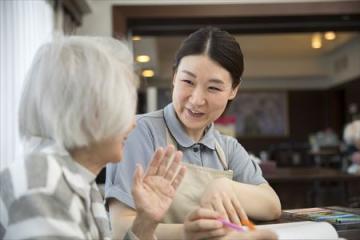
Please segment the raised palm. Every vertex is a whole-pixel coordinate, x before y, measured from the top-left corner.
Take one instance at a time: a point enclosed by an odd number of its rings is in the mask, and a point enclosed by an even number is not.
[[[170,206],[175,196],[176,190],[183,178],[185,173],[185,167],[181,165],[182,152],[175,152],[174,146],[169,146],[166,150],[158,149],[155,153],[146,174],[144,174],[141,166],[138,165],[134,176],[134,185],[132,191],[135,203],[136,209],[138,213],[146,216],[156,222],[160,222],[163,218]],[[175,154],[174,160],[172,159]]]

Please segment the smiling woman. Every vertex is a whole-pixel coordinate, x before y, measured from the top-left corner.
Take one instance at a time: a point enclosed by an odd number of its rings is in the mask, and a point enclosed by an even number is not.
[[[174,87],[173,96],[173,105],[179,119],[184,126],[185,132],[195,141],[199,141],[203,135],[205,128],[221,116],[225,109],[227,102],[235,97],[238,89],[237,85],[233,90],[231,77],[228,71],[205,55],[191,55],[183,58],[176,71],[173,82]]]
[[[194,235],[193,239],[227,235],[227,231],[223,231],[218,225],[217,221],[201,210],[193,212],[194,209],[207,208],[236,224],[248,220],[248,216],[257,219],[273,219],[279,217],[281,207],[278,197],[262,176],[260,168],[249,156],[243,147],[233,138],[222,135],[215,129],[213,122],[222,115],[225,109],[236,96],[243,71],[243,56],[239,45],[233,36],[226,32],[213,27],[205,27],[191,34],[182,44],[176,55],[173,71],[173,87],[172,102],[162,110],[138,116],[136,129],[130,134],[124,150],[124,160],[122,164],[107,165],[107,174],[105,194],[115,232],[115,238],[124,234],[124,230],[121,226],[130,225],[137,212],[129,187],[136,163],[130,159],[138,159],[137,164],[147,166],[151,156],[157,147],[171,143],[183,152],[187,172],[172,204],[163,219],[164,224],[160,225],[157,233],[158,239],[173,239],[177,236],[181,239],[183,230],[191,226],[203,223],[196,223],[199,219],[212,224],[211,228],[201,227],[185,233],[187,237]],[[188,214],[197,218],[186,218]]]

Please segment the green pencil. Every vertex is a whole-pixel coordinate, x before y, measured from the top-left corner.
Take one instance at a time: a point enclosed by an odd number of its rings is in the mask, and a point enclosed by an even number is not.
[[[351,218],[353,217],[350,217],[346,218],[342,218],[336,219],[337,224],[338,223],[342,223],[355,222],[360,222],[360,217],[355,217]]]

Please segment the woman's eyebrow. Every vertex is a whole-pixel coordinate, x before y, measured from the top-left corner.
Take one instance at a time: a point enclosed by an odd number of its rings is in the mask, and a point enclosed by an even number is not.
[[[197,77],[195,74],[187,70],[182,70],[182,72],[191,76],[195,78]]]
[[[224,81],[221,80],[216,78],[213,78],[208,81],[211,83],[225,85]],[[182,72],[195,78],[197,77],[196,74],[193,73],[187,70],[183,70],[180,72]]]
[[[212,83],[218,84],[225,85],[224,81],[223,81],[219,79],[210,79],[209,82]]]

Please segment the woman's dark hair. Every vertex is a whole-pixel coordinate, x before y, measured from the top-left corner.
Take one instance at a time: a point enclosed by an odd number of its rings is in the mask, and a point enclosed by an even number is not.
[[[191,55],[199,55],[203,54],[209,56],[211,59],[219,64],[230,73],[232,80],[232,87],[234,88],[239,85],[244,68],[243,55],[239,44],[232,35],[227,32],[211,26],[210,26],[199,29],[195,32],[191,34],[185,39],[177,52],[175,57],[175,61],[173,67],[173,72],[175,73],[182,58]]]

